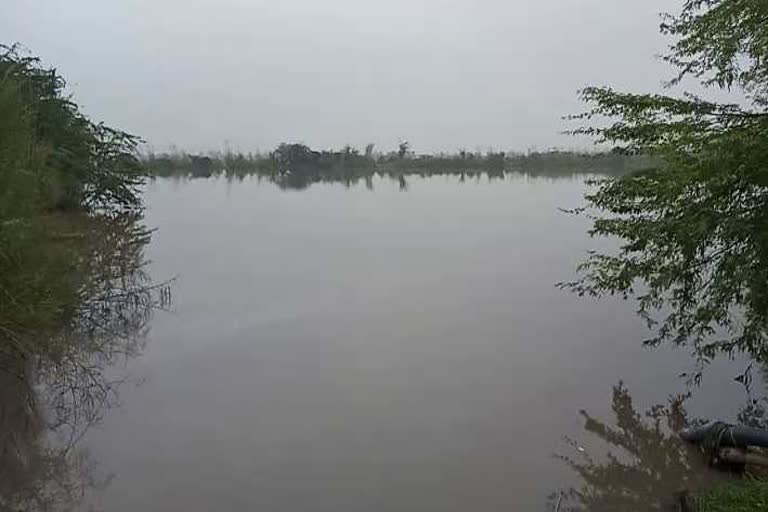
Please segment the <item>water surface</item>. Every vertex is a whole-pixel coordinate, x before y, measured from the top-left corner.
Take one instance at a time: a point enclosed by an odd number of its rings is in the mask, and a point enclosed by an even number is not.
[[[550,179],[519,176],[503,180],[459,182],[455,177],[409,179],[406,192],[397,181],[375,179],[372,191],[361,185],[318,184],[296,192],[254,179],[231,182],[221,179],[153,182],[147,190],[147,224],[158,228],[149,249],[152,274],[158,281],[177,274],[172,313],[155,317],[146,352],[129,367],[143,385],[123,388],[121,403],[88,438],[88,446],[103,470],[116,476],[99,498],[110,511],[160,510],[171,511],[243,510],[335,512],[343,510],[411,511],[453,511],[544,510],[551,492],[579,483],[576,474],[552,454],[570,451],[563,437],[587,438],[580,409],[611,422],[611,389],[622,380],[642,409],[685,389],[678,374],[693,367],[685,351],[644,349],[640,342],[648,335],[629,302],[581,299],[556,288],[554,283],[574,277],[574,267],[587,250],[607,243],[588,239],[588,220],[565,215],[557,209],[578,206],[586,189],[582,178]],[[735,415],[739,389],[728,370],[713,370],[687,407],[698,416],[726,418]]]

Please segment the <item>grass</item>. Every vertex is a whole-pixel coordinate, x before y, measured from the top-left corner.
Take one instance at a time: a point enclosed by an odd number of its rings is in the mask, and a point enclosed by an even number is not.
[[[715,488],[697,497],[695,511],[700,512],[745,512],[768,511],[768,482],[761,480],[745,480],[734,483],[726,484]]]

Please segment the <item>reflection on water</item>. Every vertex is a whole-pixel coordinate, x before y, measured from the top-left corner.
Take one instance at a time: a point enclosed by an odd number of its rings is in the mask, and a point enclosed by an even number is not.
[[[601,421],[583,410],[584,430],[599,440],[594,450],[586,448],[576,439],[568,439],[572,454],[558,457],[579,475],[581,484],[562,493],[555,493],[550,499],[551,510],[567,511],[615,511],[640,512],[660,510],[677,510],[686,493],[700,488],[720,476],[710,470],[703,455],[695,448],[682,442],[676,432],[689,424],[684,404],[689,395],[681,395],[670,398],[666,404],[654,406],[644,413],[638,412],[629,391],[622,383],[613,388],[611,408],[614,418],[610,421]],[[603,449],[606,444],[609,448],[605,455],[592,453]]]
[[[5,510],[66,510],[78,507],[87,489],[106,483],[106,479],[95,472],[93,462],[77,444],[90,427],[99,422],[105,411],[117,403],[119,386],[129,378],[113,369],[116,364],[141,352],[152,313],[155,309],[166,306],[170,298],[168,285],[151,285],[145,270],[144,250],[150,239],[150,233],[142,224],[139,215],[124,215],[98,217],[73,217],[61,222],[57,228],[77,259],[71,275],[61,276],[75,296],[73,314],[68,324],[44,344],[45,350],[30,351],[34,333],[22,333],[3,349],[0,379],[0,509]]]
[[[258,181],[264,181],[275,185],[283,190],[304,190],[316,184],[340,184],[347,188],[353,187],[362,182],[368,191],[373,191],[375,182],[382,183],[388,181],[397,183],[400,191],[408,191],[408,179],[422,179],[444,177],[456,177],[461,184],[468,181],[481,182],[490,182],[524,178],[538,178],[551,180],[566,179],[577,179],[587,177],[607,177],[613,175],[621,175],[630,171],[623,169],[605,174],[592,174],[588,168],[563,168],[549,169],[545,168],[503,169],[454,169],[437,167],[424,169],[408,169],[402,170],[394,168],[388,170],[364,169],[347,169],[342,172],[323,172],[304,169],[302,172],[273,170],[253,174],[232,172],[228,169],[223,169],[215,175],[222,176],[229,182],[242,182],[253,177]],[[180,181],[212,178],[211,172],[200,175],[182,169],[182,172],[169,174],[166,178]]]
[[[555,492],[549,497],[548,509],[560,511],[618,511],[637,512],[695,510],[691,496],[700,490],[706,490],[731,478],[724,468],[715,469],[710,463],[711,458],[703,449],[683,442],[677,433],[683,428],[707,423],[710,419],[689,417],[686,405],[698,390],[694,385],[687,393],[672,396],[663,404],[658,404],[641,413],[635,405],[629,389],[621,382],[613,388],[611,404],[612,418],[607,421],[594,417],[587,411],[581,411],[584,432],[588,438],[565,438],[569,451],[556,456],[579,477],[579,484],[573,487]],[[766,429],[766,406],[768,399],[765,395],[757,396],[751,383],[750,370],[735,379],[744,385],[743,401],[734,423]],[[764,473],[763,469],[747,467],[748,471]]]

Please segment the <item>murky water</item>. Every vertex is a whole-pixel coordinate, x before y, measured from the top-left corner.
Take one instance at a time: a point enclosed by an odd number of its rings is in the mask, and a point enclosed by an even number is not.
[[[535,179],[522,176],[502,181],[461,182],[448,177],[409,180],[407,192],[396,182],[376,180],[373,187],[325,184],[290,192],[256,180],[228,183],[224,180],[157,181],[148,188],[147,222],[158,229],[149,248],[152,275],[159,280],[176,275],[172,313],[156,315],[144,355],[128,364],[130,372],[144,384],[122,388],[121,402],[85,440],[95,460],[115,477],[98,498],[109,511],[163,510],[168,511],[251,510],[278,511],[457,511],[542,510],[556,507],[560,490],[586,483],[556,455],[604,454],[608,447],[586,431],[581,410],[610,425],[629,410],[612,409],[612,388],[622,381],[640,411],[685,389],[678,375],[693,368],[686,352],[641,347],[646,332],[631,303],[582,299],[557,289],[554,283],[573,277],[576,263],[595,242],[586,236],[587,221],[557,211],[579,205],[586,187],[581,179]],[[727,419],[735,416],[744,393],[733,379],[733,368],[714,367],[686,407],[692,415]],[[683,470],[664,461],[657,477],[669,485],[655,495],[666,504]],[[656,506],[642,482],[638,477],[638,511]],[[610,478],[595,478],[591,486],[615,484]],[[656,454],[677,450],[669,440]]]

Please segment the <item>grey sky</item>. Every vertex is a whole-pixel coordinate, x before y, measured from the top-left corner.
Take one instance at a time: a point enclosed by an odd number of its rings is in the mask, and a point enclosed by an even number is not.
[[[410,141],[417,152],[496,148],[517,150],[585,145],[560,133],[567,125],[560,116],[580,110],[575,91],[587,84],[604,84],[641,91],[658,89],[671,70],[653,56],[663,51],[667,42],[658,32],[659,12],[677,7],[679,2],[657,0],[390,0],[377,2],[361,0],[4,0],[0,28],[0,42],[20,42],[63,72],[76,98],[93,117],[142,136],[160,151],[174,145],[184,149],[221,149],[227,141],[234,150],[270,149],[281,141],[301,141],[316,147],[375,144],[381,149],[392,149],[401,137]]]

